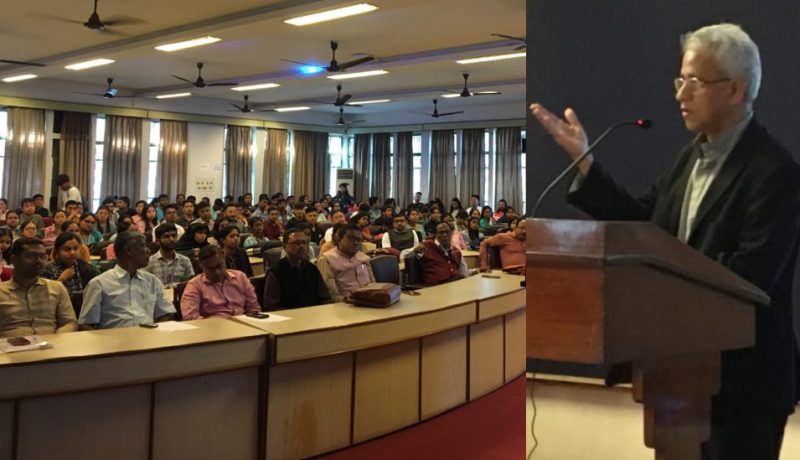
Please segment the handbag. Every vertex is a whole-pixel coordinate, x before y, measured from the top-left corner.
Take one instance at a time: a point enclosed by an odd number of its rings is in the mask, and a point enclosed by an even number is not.
[[[401,286],[391,283],[373,283],[357,289],[351,292],[350,296],[351,300],[355,305],[360,306],[376,308],[385,308],[399,301],[401,294]]]

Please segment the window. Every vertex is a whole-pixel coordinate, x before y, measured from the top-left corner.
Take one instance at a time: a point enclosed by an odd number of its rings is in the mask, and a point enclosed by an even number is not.
[[[526,212],[526,152],[522,150],[520,164],[521,168],[521,209],[516,211],[520,215],[524,215]],[[521,140],[524,145],[526,138],[526,131],[523,129],[521,132]]]
[[[338,182],[336,176],[338,169],[345,168],[352,168],[353,163],[354,139],[353,135],[330,134],[328,143],[329,167],[329,180],[330,188],[329,193],[334,196],[338,190]]]
[[[412,137],[413,168],[413,176],[412,185],[413,189],[412,193],[416,193],[417,191],[421,191],[421,173],[422,151],[422,135],[416,132]],[[410,198],[406,197],[407,201]]]
[[[93,197],[91,209],[94,210],[98,208],[100,204],[101,186],[103,167],[103,156],[106,120],[104,115],[99,114],[96,118],[95,135],[95,156],[93,176],[92,187],[92,195]]]
[[[8,136],[8,126],[7,111],[3,110],[0,110],[0,189],[2,189],[2,184],[4,168],[5,142]]]
[[[148,179],[147,198],[148,202],[156,198],[156,185],[158,162],[158,153],[161,142],[160,135],[160,122],[157,120],[150,120],[149,147],[148,174]]]

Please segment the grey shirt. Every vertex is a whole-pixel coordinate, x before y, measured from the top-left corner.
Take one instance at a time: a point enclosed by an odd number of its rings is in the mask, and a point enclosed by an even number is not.
[[[194,269],[190,259],[183,255],[176,252],[172,260],[167,260],[162,254],[160,250],[154,254],[150,256],[148,265],[144,270],[158,277],[164,286],[168,287],[172,287],[191,278],[195,275]]]

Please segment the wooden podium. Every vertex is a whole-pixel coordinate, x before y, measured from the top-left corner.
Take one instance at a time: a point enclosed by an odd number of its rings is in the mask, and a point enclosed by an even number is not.
[[[650,223],[529,219],[527,233],[527,357],[574,363],[607,365],[632,363],[633,398],[644,406],[644,439],[647,446],[655,450],[657,460],[700,460],[700,443],[710,435],[711,397],[719,391],[720,351],[754,346],[755,336],[755,307],[769,304],[768,296],[729,270]]]

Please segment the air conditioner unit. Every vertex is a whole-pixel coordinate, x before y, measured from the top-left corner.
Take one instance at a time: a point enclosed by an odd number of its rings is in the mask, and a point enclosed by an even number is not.
[[[339,184],[345,183],[349,186],[347,187],[352,190],[353,183],[354,177],[354,170],[351,168],[338,168],[336,171],[336,186],[339,187]]]

